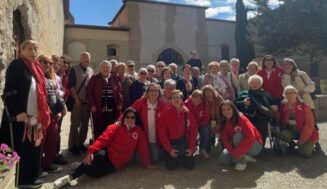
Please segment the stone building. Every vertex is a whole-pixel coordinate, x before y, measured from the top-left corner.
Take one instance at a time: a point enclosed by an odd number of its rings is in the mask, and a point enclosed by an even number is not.
[[[0,83],[0,93],[2,93],[3,89],[6,66],[16,57],[19,57],[19,47],[23,40],[28,39],[33,39],[39,42],[39,53],[54,54],[62,55],[63,51],[64,27],[64,2],[67,6],[67,1],[57,0],[1,0],[0,3],[0,68],[1,72]],[[1,101],[0,112],[0,118],[2,115],[2,103]]]
[[[134,60],[139,67],[155,63],[159,60],[163,60],[167,63],[174,62],[181,65],[185,63],[190,57],[190,51],[194,50],[198,51],[200,57],[205,64],[212,60],[228,59],[235,56],[235,43],[234,36],[235,22],[222,20],[210,19],[205,19],[205,11],[207,7],[160,2],[145,0],[125,0],[122,6],[113,19],[107,27],[70,24],[67,24],[65,28],[65,47],[64,52],[72,57],[73,61],[78,62],[79,52],[86,50],[90,52],[92,56],[93,67],[97,67],[102,60],[109,58],[115,58],[121,61]]]

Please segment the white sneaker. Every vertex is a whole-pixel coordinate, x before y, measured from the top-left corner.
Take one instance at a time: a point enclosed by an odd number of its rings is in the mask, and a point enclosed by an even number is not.
[[[205,159],[209,159],[210,157],[210,156],[204,148],[203,150],[202,148],[201,153],[204,158]]]
[[[255,163],[258,161],[256,159],[248,155],[244,155],[244,157],[247,162]]]
[[[237,163],[235,166],[235,170],[240,171],[244,171],[246,169],[247,165],[246,163]]]
[[[54,181],[53,186],[55,189],[59,189],[68,184],[71,184],[69,185],[73,186],[77,184],[76,178],[75,180],[71,180],[71,177],[68,175],[65,176],[60,178],[59,178]]]

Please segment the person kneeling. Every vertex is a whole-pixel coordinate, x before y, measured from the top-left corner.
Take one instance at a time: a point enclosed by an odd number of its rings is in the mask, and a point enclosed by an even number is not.
[[[135,151],[137,150],[140,155],[143,164],[145,168],[148,168],[150,164],[148,145],[146,138],[139,124],[139,119],[138,115],[134,109],[129,108],[124,111],[122,120],[123,120],[121,124],[117,123],[113,124],[106,129],[88,149],[87,153],[81,164],[74,170],[72,174],[59,178],[53,183],[55,188],[60,188],[67,184],[73,185],[77,184],[75,179],[85,174],[86,174],[92,177],[100,177],[117,171],[123,168],[126,164],[132,160]]]
[[[219,107],[219,120],[221,120],[221,138],[225,148],[219,157],[220,163],[225,165],[235,163],[235,170],[240,171],[244,171],[247,166],[247,162],[257,162],[252,156],[258,155],[262,151],[263,144],[260,133],[246,117],[240,113],[234,104],[229,100],[224,100]]]
[[[301,156],[306,157],[311,157],[314,148],[314,144],[318,142],[319,138],[318,130],[314,126],[314,117],[310,107],[305,104],[299,97],[298,90],[292,86],[286,86],[284,90],[284,95],[285,99],[283,101],[281,105],[281,115],[280,120],[281,126],[282,132],[281,130],[280,136],[281,140],[289,144],[290,149],[294,149],[295,145],[298,146],[298,151]],[[296,144],[295,144],[293,140],[298,140]]]
[[[168,170],[174,170],[181,166],[185,167],[187,169],[192,170],[194,167],[194,161],[193,154],[196,146],[197,126],[196,121],[192,114],[182,102],[183,98],[183,93],[177,89],[172,92],[172,102],[162,114],[159,119],[158,133],[160,141],[165,151],[164,156],[165,165]]]

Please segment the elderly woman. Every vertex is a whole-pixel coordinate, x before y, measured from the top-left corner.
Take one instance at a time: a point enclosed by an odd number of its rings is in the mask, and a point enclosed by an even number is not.
[[[218,74],[219,76],[220,87],[218,87],[218,92],[222,95],[224,99],[228,99],[234,101],[235,101],[236,98],[240,91],[238,84],[237,79],[234,75],[234,74],[230,72],[230,66],[228,62],[229,61],[223,60],[221,61],[220,62],[220,70]]]
[[[185,167],[185,168],[190,170],[194,168],[194,161],[193,154],[196,148],[196,139],[198,127],[195,118],[185,105],[183,105],[183,93],[177,89],[172,92],[172,102],[162,114],[159,118],[158,134],[160,141],[163,146],[164,150],[164,157],[165,165],[168,170],[174,170],[181,166]]]
[[[194,89],[195,91],[195,88],[191,73],[191,66],[189,64],[185,64],[182,69],[182,78],[176,81],[176,89],[178,89],[183,92],[183,98],[184,102],[191,94]]]
[[[256,73],[259,75],[263,78],[263,89],[269,93],[276,103],[277,104],[279,104],[283,97],[282,98],[283,89],[281,83],[281,78],[283,70],[282,69],[277,63],[277,61],[270,55],[265,55],[262,61],[262,69],[261,69]]]
[[[147,80],[151,82],[152,83],[158,83],[158,81],[154,76],[155,70],[155,66],[151,64],[149,65],[147,65],[146,68],[148,72]]]
[[[60,188],[68,184],[73,185],[77,184],[75,179],[85,174],[96,178],[119,171],[129,163],[133,158],[134,152],[138,151],[145,168],[148,168],[150,164],[148,149],[146,138],[140,126],[140,120],[135,110],[131,108],[129,108],[124,111],[122,119],[122,124],[111,124],[96,141],[88,148],[87,153],[83,161],[73,172],[73,173],[57,179],[54,183],[54,188]]]
[[[50,123],[50,111],[47,103],[46,92],[46,84],[44,75],[40,64],[37,59],[38,45],[36,41],[32,40],[25,40],[20,47],[22,57],[12,61],[9,65],[6,71],[6,77],[4,91],[5,103],[8,109],[8,116],[5,111],[2,117],[0,136],[1,143],[2,142],[13,145],[14,148],[20,156],[18,188],[26,188],[30,187],[37,188],[41,187],[42,183],[38,178],[40,169],[41,151],[40,145],[44,138],[43,134]],[[13,144],[11,142],[9,121],[12,121],[12,135]]]
[[[146,90],[146,89],[150,83],[147,79],[147,75],[148,73],[146,68],[141,68],[138,73],[138,79],[134,81],[130,87],[130,103],[132,104],[137,100],[142,97],[142,96]]]
[[[47,101],[51,112],[51,121],[49,125],[46,130],[46,134],[44,138],[43,147],[42,166],[43,170],[47,172],[52,173],[58,172],[62,170],[62,168],[52,164],[56,156],[56,149],[59,132],[58,134],[58,119],[66,114],[66,110],[65,105],[63,100],[60,96],[57,90],[55,70],[54,69],[52,60],[51,56],[45,55],[41,55],[38,59],[41,64],[42,69],[46,78],[47,97]]]
[[[204,105],[203,100],[203,95],[202,91],[197,89],[193,91],[191,96],[184,102],[185,105],[190,111],[196,119],[197,125],[199,126],[200,142],[199,146],[201,155],[206,159],[209,159],[210,157],[207,151],[207,146],[208,146],[210,130],[209,127],[209,115],[208,108]],[[197,68],[199,67],[195,67],[193,68]]]
[[[280,136],[281,140],[290,144],[290,148],[294,148],[295,144],[292,140],[297,140],[298,151],[301,156],[306,157],[310,157],[312,154],[314,144],[318,142],[319,138],[318,132],[314,125],[314,117],[310,107],[301,100],[299,96],[299,91],[294,87],[289,85],[284,88],[284,94],[285,100],[282,102],[280,110],[281,114],[280,119],[281,126],[282,132],[281,130]]]
[[[123,103],[123,109],[125,109],[130,106],[130,96],[129,98],[130,92],[130,86],[133,82],[133,81],[126,73],[126,66],[124,62],[119,62],[116,66],[116,76],[120,82],[122,87]]]
[[[235,163],[235,170],[240,171],[244,171],[247,166],[247,162],[257,162],[252,156],[258,155],[261,152],[263,145],[259,131],[255,127],[248,119],[247,117],[240,113],[234,104],[229,100],[224,100],[219,107],[219,120],[221,120],[221,138],[225,148],[219,157],[220,163],[225,165]]]
[[[163,94],[161,98],[161,99],[165,104],[169,104],[171,103],[171,99],[172,91],[174,91],[176,88],[176,81],[172,79],[169,79],[165,81],[163,89]]]
[[[87,85],[86,93],[89,107],[92,115],[93,126],[94,132],[94,139],[98,138],[106,128],[109,125],[115,122],[120,115],[123,105],[123,100],[121,83],[119,82],[118,78],[111,74],[111,62],[104,60],[100,65],[100,73],[92,76]]]
[[[249,77],[257,73],[257,72],[259,68],[258,64],[257,63],[257,62],[252,61],[248,64],[247,68],[247,72],[239,75],[238,79],[238,83],[239,85],[240,91],[247,90],[249,89],[248,82]]]
[[[150,155],[152,163],[158,163],[160,159],[160,147],[159,140],[157,134],[158,120],[161,114],[165,108],[166,104],[160,100],[161,92],[160,86],[159,84],[151,83],[148,87],[143,97],[137,100],[131,107],[135,109],[140,115],[141,119],[143,123],[143,129],[148,140],[150,149]]]
[[[217,91],[220,85],[219,80],[219,74],[218,76],[219,68],[219,63],[215,61],[208,63],[208,73],[205,75],[202,83],[202,87],[209,84],[210,85]]]
[[[240,111],[244,113],[261,133],[263,143],[264,145],[267,135],[268,122],[272,119],[259,108],[262,106],[266,107],[268,111],[277,112],[279,108],[274,104],[272,99],[269,93],[262,89],[263,80],[260,76],[256,75],[251,75],[248,81],[249,85],[249,90],[242,91],[236,100],[236,104]]]
[[[165,67],[163,68],[161,74],[162,72],[162,78],[160,82],[159,80],[159,85],[160,85],[162,89],[164,85],[164,83],[167,79],[171,79],[172,73],[171,69],[169,67]]]
[[[156,67],[156,71],[155,76],[159,82],[160,82],[163,77],[162,75],[162,71],[163,69],[166,65],[164,61],[158,61],[155,66]]]

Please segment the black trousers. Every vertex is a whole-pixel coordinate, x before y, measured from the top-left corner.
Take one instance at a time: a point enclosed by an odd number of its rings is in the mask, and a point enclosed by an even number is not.
[[[112,173],[116,171],[116,169],[112,163],[108,158],[106,150],[101,150],[94,154],[94,156],[93,161],[91,165],[84,165],[84,163],[77,167],[71,176],[72,176],[73,179],[77,178],[83,175],[83,174],[87,174],[88,176],[96,178],[101,177],[108,174]]]
[[[253,125],[257,128],[261,135],[263,143],[263,146],[265,146],[266,136],[267,138],[268,128],[269,118],[266,116],[262,114],[258,111],[257,112],[254,117],[250,117],[250,120]]]
[[[181,166],[189,170],[195,169],[194,168],[194,157],[192,156],[189,157],[185,155],[181,155],[175,158],[171,157],[165,150],[164,155],[164,157],[165,165],[168,170],[175,170],[179,167]]]

